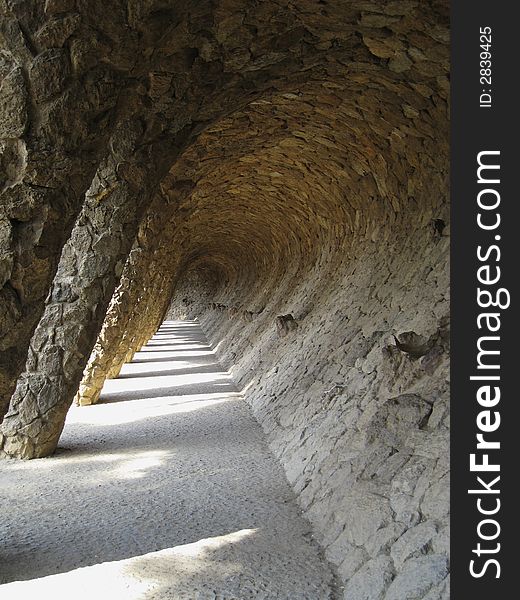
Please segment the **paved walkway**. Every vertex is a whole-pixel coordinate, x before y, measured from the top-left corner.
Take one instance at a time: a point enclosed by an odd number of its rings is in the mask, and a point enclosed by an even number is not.
[[[71,409],[55,457],[24,462],[9,460],[0,461],[0,585],[0,598],[119,600],[176,599],[197,600],[265,599],[332,600],[330,569],[314,543],[307,523],[302,519],[281,467],[270,453],[261,430],[226,372],[222,370],[196,322],[165,322],[149,344],[123,370],[119,378],[106,383],[100,405]]]

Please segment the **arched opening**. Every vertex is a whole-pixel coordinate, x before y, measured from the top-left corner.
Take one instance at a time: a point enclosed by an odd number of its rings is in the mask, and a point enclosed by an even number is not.
[[[73,398],[81,405],[74,414],[105,408],[125,424],[140,422],[136,401],[151,398],[158,443],[171,443],[159,424],[164,418],[186,444],[178,453],[198,472],[187,449],[198,445],[214,471],[224,437],[234,440],[233,417],[243,445],[251,438],[259,455],[264,442],[244,403],[218,394],[243,394],[327,558],[337,571],[347,600],[359,599],[366,588],[373,598],[447,598],[449,286],[448,129],[449,106],[448,13],[446,2],[389,2],[214,3],[118,2],[111,15],[98,3],[82,21],[66,2],[48,2],[22,15],[18,7],[9,8],[11,44],[0,65],[10,83],[8,99],[17,98],[0,158],[5,175],[0,181],[8,210],[2,226],[2,336],[0,452],[25,459],[54,454]],[[227,420],[207,448],[179,423],[195,424],[196,406],[210,415],[220,407]],[[164,454],[146,455],[112,469],[117,481],[125,467],[136,479],[168,464]],[[261,528],[226,510],[221,526],[207,532],[212,540],[246,530],[262,537]],[[155,429],[146,422],[146,444],[136,432],[132,443],[151,452]],[[265,474],[276,462],[257,473],[250,462],[249,486],[258,474],[269,498],[271,488]],[[318,592],[335,597],[329,570]],[[217,479],[229,499],[237,477]],[[197,397],[200,383],[216,386],[209,400]],[[111,461],[118,443],[99,432]],[[124,396],[133,377],[137,396]],[[203,375],[198,382],[176,379],[185,375]],[[198,353],[199,364],[189,364],[190,352]],[[227,371],[211,372],[219,360]],[[107,558],[127,560],[117,552]]]

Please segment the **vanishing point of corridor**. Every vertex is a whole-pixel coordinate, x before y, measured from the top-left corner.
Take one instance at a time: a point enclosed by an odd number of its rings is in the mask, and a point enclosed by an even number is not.
[[[117,379],[106,381],[100,404],[71,409],[55,456],[26,462],[4,461],[0,465],[0,500],[5,510],[0,511],[0,598],[25,598],[138,600],[153,599],[293,599],[325,600],[334,597],[334,578],[298,508],[281,466],[269,451],[262,432],[228,374],[220,366],[196,321],[166,321],[147,345],[124,368]]]

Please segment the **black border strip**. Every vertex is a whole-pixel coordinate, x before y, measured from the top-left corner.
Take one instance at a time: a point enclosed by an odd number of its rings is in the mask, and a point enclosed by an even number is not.
[[[520,232],[515,218],[520,200],[516,182],[520,174],[519,155],[515,142],[520,130],[515,89],[518,83],[519,51],[515,48],[520,26],[514,15],[515,3],[502,1],[493,2],[453,0],[451,10],[452,52],[451,159],[451,216],[452,360],[451,364],[452,412],[451,450],[452,456],[451,500],[452,512],[452,598],[460,600],[464,598],[493,600],[514,597],[517,556],[519,552],[514,544],[518,528],[516,486],[520,455],[520,425],[516,376],[520,379],[519,349],[520,335],[516,282],[520,272]],[[507,289],[512,297],[509,308],[483,308],[478,305],[476,290],[480,287],[496,295],[499,288]],[[480,28],[491,27],[491,85],[480,79],[481,42]],[[500,413],[500,425],[496,431],[484,434],[484,439],[501,442],[500,449],[477,450],[478,414],[490,410],[489,419],[480,422],[493,428]],[[477,394],[480,387],[497,383],[502,397],[495,407],[479,405]],[[499,340],[485,340],[480,346],[500,351],[500,355],[482,355],[482,363],[499,365],[499,369],[477,369],[477,339],[487,335],[499,336]],[[477,170],[479,152],[499,151],[500,155],[481,155],[481,161],[500,165],[500,170],[481,170],[482,178],[490,180],[499,172],[500,183],[478,183]],[[485,519],[495,519],[501,528],[495,540],[479,540],[478,526]],[[493,333],[477,327],[479,313],[499,312],[500,329]],[[483,462],[482,454],[487,453],[491,464],[500,465],[500,472],[470,472],[470,456],[476,452],[476,462]],[[494,189],[480,196],[484,203],[500,196],[500,204],[496,210],[484,211],[478,207],[477,198],[482,189]],[[496,230],[482,230],[477,223],[478,212],[492,224],[498,211],[501,221]],[[482,277],[494,278],[500,267],[500,281],[494,285],[478,283],[477,269],[488,264],[491,269],[481,271]],[[479,475],[496,493],[468,494],[469,489],[484,489],[477,479]],[[492,538],[498,529],[492,522],[482,524],[480,532]],[[482,257],[493,244],[499,247],[500,259],[497,250],[491,250],[487,260],[478,260],[477,248],[480,244]],[[499,374],[500,381],[470,380],[471,375],[486,376]],[[501,505],[496,515],[482,515],[476,506],[480,497],[480,507],[490,511]],[[477,578],[470,575],[470,561],[474,559],[473,570],[483,576]],[[487,97],[479,98],[491,88],[491,107],[486,104]],[[498,564],[485,562],[494,558],[500,566],[500,577],[496,579]],[[486,553],[475,554],[479,542]],[[501,479],[494,486],[489,485],[497,475]]]

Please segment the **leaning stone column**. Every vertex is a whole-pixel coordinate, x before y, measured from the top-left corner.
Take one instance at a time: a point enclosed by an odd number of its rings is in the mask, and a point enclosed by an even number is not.
[[[109,45],[113,42],[105,34],[103,45],[98,40],[94,10],[89,10],[82,14],[74,8],[75,3],[34,0],[19,2],[0,2],[0,423],[6,411],[17,379],[25,363],[30,338],[43,312],[46,297],[57,267],[63,246],[69,235],[106,146],[122,84],[121,74],[136,61],[132,51],[135,35],[125,23],[122,0],[115,0],[106,21],[112,21],[114,34],[120,33],[119,45],[129,54],[124,57]],[[101,60],[110,52],[114,69]]]
[[[122,338],[126,332],[128,323],[132,314],[132,306],[139,304],[142,297],[147,291],[144,274],[150,266],[150,256],[143,248],[137,247],[131,252],[126,264],[120,284],[113,297],[105,318],[102,329],[92,352],[75,399],[76,403],[80,405],[88,405],[97,403],[109,369],[114,360]]]
[[[136,145],[141,142],[142,126],[138,121],[122,125],[111,145],[112,153],[96,177],[83,211],[64,250],[44,314],[33,336],[25,371],[19,379],[8,412],[0,429],[0,447],[4,453],[23,458],[45,457],[54,451],[63,427],[66,413],[78,388],[82,374],[102,325],[106,311],[134,239],[142,209],[148,202],[154,185],[159,179],[156,169],[162,168],[158,157],[131,155],[127,161],[121,160],[120,151],[135,152]],[[144,173],[141,163],[150,168]]]
[[[75,8],[75,2],[44,2],[40,0],[25,0],[21,2],[0,2],[0,423],[7,409],[17,379],[25,364],[30,338],[44,310],[46,296],[55,273],[63,246],[69,236],[106,145],[122,85],[121,74],[135,62],[134,42],[136,37],[123,20],[125,1],[115,0],[109,21],[113,21],[113,33],[119,37],[117,45],[105,34],[100,45],[96,27],[96,16],[90,8],[83,14]],[[112,43],[112,68],[101,62],[102,54],[111,52]]]
[[[172,286],[172,263],[176,262],[170,256],[168,245],[162,247],[149,271],[153,278],[147,286],[147,292],[140,298],[131,315],[126,329],[116,350],[114,359],[104,378],[117,378],[124,364],[131,361],[136,352],[140,350],[156,332],[163,319],[169,304]]]
[[[178,223],[174,215],[180,197],[187,196],[193,187],[192,183],[186,181],[175,187],[179,197],[170,206],[164,197],[157,195],[140,227],[139,241],[141,253],[135,263],[133,276],[122,282],[105,320],[102,333],[90,358],[75,401],[81,405],[95,404],[98,400],[105,380],[117,378],[124,364],[131,361],[135,353],[147,343],[162,322],[170,303],[176,278],[180,253],[172,254],[172,248],[175,248],[174,236]],[[161,242],[157,248],[157,239]]]
[[[115,379],[119,374],[124,364],[132,360],[134,355],[153,334],[149,334],[148,322],[157,303],[157,281],[165,276],[164,275],[155,273],[152,280],[146,286],[146,294],[143,295],[136,304],[130,316],[126,329],[115,350],[113,359],[105,374],[105,378]]]

